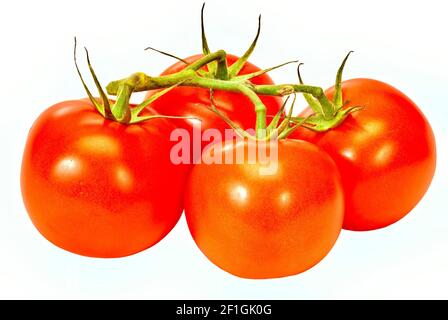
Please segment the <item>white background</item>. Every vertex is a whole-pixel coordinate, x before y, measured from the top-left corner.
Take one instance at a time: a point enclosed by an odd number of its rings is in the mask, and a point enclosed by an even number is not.
[[[446,201],[448,186],[448,110],[446,93],[448,89],[448,59],[446,1],[299,1],[213,1],[207,0],[206,21],[210,47],[241,55],[253,38],[259,13],[263,14],[263,26],[258,48],[250,61],[265,67],[296,58],[306,63],[303,74],[307,82],[325,87],[331,85],[338,65],[348,50],[356,50],[346,68],[345,78],[370,77],[386,81],[408,94],[422,109],[432,124],[438,143],[438,167],[432,186],[423,200],[405,219],[386,229],[365,233],[343,232],[334,249],[318,266],[303,274],[282,279],[259,281],[241,279],[227,274],[210,263],[196,247],[189,234],[184,217],[166,238],[151,249],[128,258],[111,260],[84,258],[64,251],[50,244],[33,227],[22,204],[19,182],[21,155],[28,131],[34,119],[47,107],[57,102],[86,96],[75,72],[72,57],[73,36],[90,49],[96,71],[104,83],[139,70],[156,75],[174,61],[142,49],[149,45],[186,57],[200,51],[199,11],[202,1],[47,1],[29,1],[17,0],[3,3],[0,13],[0,102],[0,298],[176,298],[185,299],[208,298],[324,298],[448,298],[448,210]],[[271,74],[278,83],[296,81],[294,66]]]

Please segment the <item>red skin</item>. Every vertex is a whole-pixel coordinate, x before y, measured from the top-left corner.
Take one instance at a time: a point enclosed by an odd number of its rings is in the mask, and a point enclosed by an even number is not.
[[[26,208],[35,226],[49,241],[62,248],[81,255],[96,257],[118,257],[130,255],[152,246],[164,237],[174,226],[180,217],[183,207],[182,199],[188,167],[172,165],[169,156],[171,145],[168,138],[173,126],[164,119],[157,119],[134,125],[124,125],[104,119],[86,99],[59,103],[44,111],[35,122],[29,133],[23,157],[21,177],[22,194]]]
[[[340,126],[323,133],[316,133],[303,128],[294,132],[291,138],[303,139],[314,143],[324,149],[335,161],[341,173],[345,195],[346,209],[343,229],[364,231],[385,227],[401,219],[416,206],[427,190],[434,174],[436,161],[436,147],[433,133],[429,123],[416,105],[401,92],[387,84],[372,79],[352,79],[342,83],[343,99],[349,101],[348,106],[365,106],[364,110],[351,114]],[[326,90],[328,97],[333,98],[334,88]],[[311,114],[309,107],[301,116]]]
[[[217,266],[236,276],[255,279],[283,277],[300,273],[312,267],[325,257],[334,244],[341,230],[344,208],[342,188],[338,171],[332,159],[318,147],[305,141],[283,140],[278,143],[278,170],[272,175],[261,175],[258,170],[261,165],[245,163],[241,164],[200,164],[193,167],[185,196],[185,213],[190,231],[196,243],[203,253]],[[207,158],[212,154],[218,154],[222,157],[243,150],[247,153],[248,145],[255,143],[241,141],[232,146],[232,142],[227,141],[224,148],[219,143],[204,151],[203,158]]]
[[[202,120],[201,125],[201,131],[211,128],[217,129],[223,134],[225,129],[231,128],[221,118],[210,110],[210,94],[209,89],[189,87],[178,87],[170,91],[152,103],[151,107],[159,113],[164,115],[177,116],[192,116]],[[215,90],[214,95],[215,104],[219,110],[235,123],[244,129],[254,128],[256,118],[253,104],[245,95],[238,93]],[[260,96],[260,98],[267,108],[267,115],[275,115],[280,109],[282,105],[282,98],[271,96]],[[268,74],[264,74],[249,80],[255,84],[275,84]],[[165,70],[161,75],[166,75],[181,71],[186,65],[182,62],[178,62]],[[186,129],[191,133],[193,121],[189,120],[172,120],[177,127]],[[241,75],[259,71],[260,69],[247,61],[239,74]],[[229,66],[239,58],[228,53],[227,58],[227,62]],[[201,54],[184,59],[189,63],[197,60],[204,56]],[[149,91],[147,97],[151,96],[156,91]],[[208,144],[206,142],[203,147]]]

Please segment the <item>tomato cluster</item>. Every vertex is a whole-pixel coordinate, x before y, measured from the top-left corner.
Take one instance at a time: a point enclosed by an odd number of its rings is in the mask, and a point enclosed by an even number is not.
[[[77,254],[94,257],[123,257],[149,248],[162,239],[176,224],[184,210],[191,234],[201,251],[217,266],[237,276],[248,278],[272,278],[298,274],[310,268],[324,258],[334,245],[342,229],[363,231],[383,228],[401,219],[416,206],[427,190],[435,171],[436,151],[433,133],[424,115],[410,99],[390,85],[372,79],[352,79],[338,84],[322,93],[306,86],[276,86],[267,74],[246,60],[234,75],[215,78],[208,63],[193,70],[188,77],[201,76],[200,82],[186,78],[171,86],[174,78],[208,55],[195,55],[171,66],[158,78],[147,79],[152,86],[160,80],[158,89],[148,91],[147,103],[137,106],[128,104],[127,90],[137,90],[126,81],[120,88],[114,110],[100,90],[101,99],[84,99],[59,103],[44,111],[35,122],[29,133],[22,161],[21,182],[24,203],[34,225],[53,244]],[[278,139],[262,139],[258,136],[201,145],[203,163],[173,163],[170,156],[175,142],[170,138],[174,128],[182,128],[193,135],[193,117],[202,122],[201,130],[216,129],[222,133],[229,128],[229,118],[235,131],[264,126],[261,115],[277,123],[280,119],[289,132]],[[285,114],[282,95],[291,94],[291,88],[306,94],[311,106],[301,113],[298,124]],[[236,154],[247,154],[254,149],[256,153],[262,149],[276,155],[271,164],[276,168],[268,174],[262,172],[266,165],[258,158],[223,164],[205,161],[212,159],[231,159]],[[316,119],[312,96],[334,102],[335,110]],[[242,61],[238,56],[226,55],[221,64],[229,67]],[[143,75],[133,77],[140,84],[146,80]],[[264,106],[254,111],[254,100]],[[144,118],[133,112],[137,109],[143,110]],[[330,120],[327,128],[318,126]]]

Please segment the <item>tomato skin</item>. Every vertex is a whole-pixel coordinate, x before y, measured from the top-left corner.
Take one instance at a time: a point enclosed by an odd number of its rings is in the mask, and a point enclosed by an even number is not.
[[[330,157],[317,147],[304,141],[292,141],[279,141],[278,148],[278,170],[272,175],[262,175],[259,171],[259,164],[215,164],[209,165],[202,163],[194,166],[187,187],[185,197],[185,213],[190,231],[196,243],[203,253],[217,266],[236,276],[253,279],[282,277],[297,274],[310,268],[321,260],[330,251],[340,232],[343,219],[343,197],[338,170]],[[224,146],[218,144],[204,152],[203,158],[209,156],[212,151],[225,157],[229,153],[247,151],[249,145],[255,142],[240,141],[233,145],[229,140]]]
[[[385,227],[401,219],[416,206],[427,190],[434,174],[436,162],[436,148],[434,136],[430,125],[418,107],[404,94],[386,83],[370,79],[351,79],[342,83],[343,99],[349,101],[347,107],[359,105],[366,108],[350,115],[340,126],[323,133],[318,133],[302,128],[294,133],[291,137],[310,141],[327,151],[335,161],[341,173],[345,194],[346,210],[343,228],[356,231],[372,230]],[[334,87],[325,91],[329,97],[333,97]],[[302,115],[311,113],[309,107]]]
[[[44,111],[35,122],[29,133],[22,161],[21,184],[24,203],[34,225],[49,241],[62,248],[81,255],[96,257],[121,257],[136,253],[153,245],[163,238],[174,226],[180,217],[183,207],[183,191],[189,167],[172,165],[168,154],[170,150],[169,134],[173,126],[163,119],[154,119],[144,123],[126,126],[103,118],[86,99],[59,103]]]
[[[220,117],[210,110],[211,105],[210,98],[210,93],[209,89],[189,87],[178,87],[173,89],[152,103],[151,107],[159,113],[164,115],[177,116],[190,116],[201,119],[201,131],[211,128],[218,129],[221,133],[230,128]],[[253,103],[244,95],[239,93],[214,90],[214,101],[217,108],[225,115],[239,126],[244,129],[254,128],[256,119]],[[275,115],[280,109],[282,105],[282,98],[273,96],[260,96],[261,101],[265,104],[267,111],[267,115]],[[196,120],[191,120],[177,119],[172,121],[176,127],[183,128],[191,132],[193,126],[199,122]],[[275,84],[268,74],[264,74],[249,80],[255,84]],[[178,72],[185,68],[184,62],[178,62],[165,70],[161,75],[166,75]],[[247,61],[239,74],[241,75],[259,71],[260,69]],[[190,63],[195,61],[204,56],[200,54],[186,58],[185,60]],[[229,66],[239,58],[228,53],[227,60]],[[147,97],[151,96],[155,91],[149,91]]]

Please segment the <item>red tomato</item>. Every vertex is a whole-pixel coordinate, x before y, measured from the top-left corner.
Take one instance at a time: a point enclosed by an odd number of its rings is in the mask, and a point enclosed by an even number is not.
[[[351,230],[372,230],[387,226],[401,219],[416,206],[427,190],[434,174],[436,161],[436,150],[433,132],[427,120],[417,106],[401,92],[387,84],[372,79],[352,79],[342,83],[343,98],[348,101],[347,107],[364,105],[365,109],[352,114],[339,126],[324,133],[318,133],[302,128],[294,133],[291,137],[310,141],[325,149],[335,161],[341,173],[345,196],[346,210],[343,228]],[[331,99],[335,88],[330,88],[325,92]],[[311,113],[309,107],[302,115]]]
[[[78,254],[96,257],[118,257],[130,255],[152,246],[164,237],[178,221],[183,208],[183,191],[188,166],[176,166],[171,163],[169,135],[172,127],[166,120],[156,119],[133,125],[125,125],[104,119],[87,99],[57,103],[41,114],[30,130],[23,157],[21,179],[23,197],[26,208],[35,226],[49,241],[62,248]]]
[[[210,128],[218,129],[221,133],[230,128],[220,117],[210,110],[210,94],[209,89],[189,87],[177,87],[167,93],[152,103],[151,107],[159,113],[164,115],[179,116],[190,116],[201,119],[201,128],[202,132]],[[214,93],[214,100],[216,108],[238,125],[244,129],[254,128],[256,118],[253,104],[244,94],[216,90]],[[280,109],[282,105],[282,100],[280,97],[268,96],[260,96],[260,98],[267,108],[267,115],[275,115]],[[176,120],[172,122],[178,127],[186,129],[190,131],[197,120]],[[255,84],[273,84],[272,80],[268,74],[264,74],[249,80]],[[166,75],[181,71],[186,65],[182,62],[178,62],[164,71],[161,75]],[[239,74],[248,74],[261,70],[247,61]],[[239,58],[228,53],[227,58],[228,65],[232,64]],[[204,55],[195,55],[185,59],[189,63],[196,61]],[[149,91],[148,97],[152,95],[155,91]]]
[[[195,241],[204,254],[215,264],[224,270],[240,277],[249,278],[272,278],[293,275],[304,271],[316,264],[330,251],[340,232],[343,219],[343,194],[338,171],[332,159],[319,148],[306,141],[287,141],[271,142],[267,147],[270,153],[277,148],[279,158],[271,161],[272,168],[278,167],[269,173],[258,170],[269,166],[245,161],[239,164],[211,164],[202,163],[194,166],[187,187],[185,198],[185,213],[190,231]],[[249,146],[253,148],[254,142],[241,141],[234,143],[229,140],[223,145],[217,144],[203,152],[203,158],[224,158],[237,154],[248,154]]]

